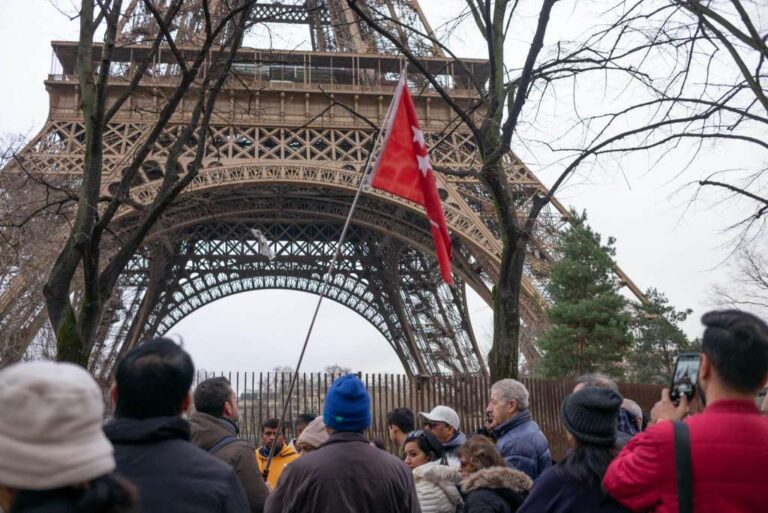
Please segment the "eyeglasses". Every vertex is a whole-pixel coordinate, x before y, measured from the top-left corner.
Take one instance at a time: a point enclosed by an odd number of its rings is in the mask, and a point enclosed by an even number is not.
[[[441,426],[446,426],[449,424],[442,422],[428,422],[424,424],[425,427],[429,427],[431,429]]]

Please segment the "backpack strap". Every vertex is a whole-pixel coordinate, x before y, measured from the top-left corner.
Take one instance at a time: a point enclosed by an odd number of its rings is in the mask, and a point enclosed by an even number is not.
[[[693,513],[693,494],[692,471],[690,439],[690,433],[687,424],[680,421],[674,421],[675,472],[679,507],[679,513]]]
[[[207,449],[207,453],[214,454],[222,448],[227,445],[238,440],[237,436],[231,435],[227,435],[219,440],[213,445]]]

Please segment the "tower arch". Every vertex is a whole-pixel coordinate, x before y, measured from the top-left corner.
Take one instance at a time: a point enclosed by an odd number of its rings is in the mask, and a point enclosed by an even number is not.
[[[196,147],[203,147],[202,169],[159,220],[121,278],[98,336],[104,365],[148,336],[160,333],[201,305],[243,288],[257,290],[273,287],[312,290],[318,285],[376,136],[373,127],[382,125],[404,59],[394,53],[392,44],[370,29],[340,1],[255,4],[253,18],[308,26],[312,50],[240,48],[230,76],[215,102],[215,117],[202,141],[188,140],[174,166],[179,178],[190,172]],[[480,160],[471,135],[433,87],[414,75],[416,108],[437,175],[453,246],[456,287],[442,286],[432,255],[431,233],[419,207],[377,191],[366,191],[353,221],[353,237],[345,243],[343,264],[334,277],[332,294],[384,331],[410,374],[486,371],[474,337],[466,305],[466,284],[490,304],[492,283],[498,277],[501,248],[491,196],[477,177],[453,172],[477,169]],[[130,162],[145,141],[154,140],[132,183],[118,216],[108,228],[113,237],[101,253],[105,259],[121,245],[121,236],[137,229],[141,211],[153,202],[166,174],[166,163],[184,125],[194,115],[184,101],[156,140],[147,138],[181,76],[176,58],[199,46],[205,35],[205,13],[214,19],[223,15],[227,2],[211,2],[206,12],[198,0],[181,4],[172,34],[179,54],[154,44],[159,28],[143,2],[130,1],[120,18],[114,65],[109,71],[108,104],[137,84],[141,87],[110,118],[103,137],[103,197],[112,197]],[[76,68],[77,42],[55,41],[52,46],[60,68],[45,81],[51,102],[48,122],[5,171],[75,187],[81,178],[86,147]],[[20,358],[46,319],[40,290],[68,227],[66,219],[45,229],[45,242],[25,250],[0,292],[0,362]],[[568,213],[556,201],[540,217],[529,245],[521,302],[523,322],[529,327],[544,322],[542,294],[554,256],[553,245]],[[407,43],[429,71],[435,73],[457,103],[469,105],[479,99],[472,84],[488,78],[488,61],[479,58],[455,62],[424,37],[411,37]],[[546,187],[510,152],[503,160],[516,203],[522,208]],[[393,18],[429,35],[432,30],[416,2],[383,1]],[[278,257],[270,262],[258,252],[252,230],[263,232]],[[167,13],[172,0],[152,2],[158,12]],[[535,358],[535,348],[522,342],[527,360]]]

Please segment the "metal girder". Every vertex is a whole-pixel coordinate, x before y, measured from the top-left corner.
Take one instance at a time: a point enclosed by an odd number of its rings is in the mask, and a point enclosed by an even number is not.
[[[313,24],[326,25],[331,25],[331,18],[326,4],[320,3],[314,6],[310,6],[309,3],[301,5],[289,5],[278,3],[259,3],[254,5],[251,17],[255,20],[267,20],[271,23],[296,24],[313,25]]]
[[[338,223],[266,224],[239,222],[205,222],[177,231],[171,239],[176,241],[172,250],[164,249],[152,251],[156,258],[161,258],[162,271],[155,274],[162,279],[156,283],[151,280],[153,260],[147,256],[136,257],[123,277],[122,286],[158,290],[151,310],[139,324],[143,326],[139,339],[162,334],[186,316],[217,299],[242,292],[269,289],[282,289],[319,293],[323,285],[323,279],[342,227]],[[352,226],[342,248],[338,265],[327,290],[327,297],[355,311],[383,334],[410,374],[421,374],[451,371],[474,372],[483,370],[482,356],[472,342],[472,336],[464,317],[463,296],[455,296],[451,289],[441,284],[434,262],[423,254],[394,239],[382,239],[381,235],[369,229]],[[251,229],[258,229],[266,236],[276,257],[271,261],[259,252],[259,244]],[[427,315],[426,305],[435,310],[438,315]],[[400,302],[405,308],[395,308]]]
[[[273,23],[306,25],[312,35],[313,49],[323,51],[388,52],[394,48],[390,42],[367,26],[344,2],[335,0],[288,0],[274,3],[256,3],[250,7],[249,19],[252,25]],[[201,43],[205,40],[206,30],[205,12],[209,13],[213,25],[231,13],[239,4],[212,0],[188,0],[183,3],[170,28],[177,42]],[[382,23],[395,31],[403,32],[398,23],[413,27],[421,34],[432,34],[432,30],[419,6],[414,2],[398,0],[379,0],[362,5],[371,15],[382,16]],[[143,2],[133,0],[126,6],[118,25],[118,42],[123,43],[146,43],[153,40],[158,34],[157,23]],[[409,44],[420,54],[438,54],[439,50],[425,37],[418,35],[410,38]],[[167,13],[174,0],[153,0],[154,8],[163,15]],[[205,10],[202,2],[206,2]]]
[[[105,382],[116,358],[151,334],[165,333],[178,320],[216,299],[242,291],[280,288],[317,292],[376,134],[354,111],[381,126],[402,64],[392,44],[364,25],[342,0],[305,0],[255,4],[251,20],[309,25],[313,51],[241,48],[230,79],[215,100],[215,115],[205,135],[202,169],[156,224],[121,279],[96,345],[100,352],[90,364]],[[475,173],[481,161],[470,131],[455,122],[455,113],[427,83],[414,95],[454,245],[456,288],[443,286],[435,269],[431,231],[420,206],[379,191],[367,190],[361,199],[328,297],[358,312],[382,333],[411,374],[486,370],[466,312],[465,283],[491,304],[491,287],[499,271],[502,247],[491,196]],[[143,1],[129,0],[120,18],[113,73],[109,75],[110,92],[117,94],[138,78],[139,87],[105,127],[103,136],[102,197],[110,198],[150,133],[180,78],[173,54],[163,46],[149,55],[159,27]],[[75,65],[78,43],[53,42],[62,69],[46,81],[51,107],[46,126],[3,171],[5,176],[29,177],[76,192],[84,165],[85,137]],[[67,233],[72,210],[57,213],[55,222],[40,219],[33,238],[23,239],[21,257],[9,256],[15,275],[0,282],[0,364],[21,357],[45,317],[41,287]],[[140,224],[144,210],[156,200],[169,154],[193,112],[183,102],[152,145],[131,185],[128,198],[107,230],[114,246]],[[547,323],[542,308],[551,263],[556,260],[555,243],[569,215],[555,199],[540,216],[528,247],[520,308],[526,329]],[[469,79],[486,80],[489,62],[468,58],[461,67],[445,56],[426,38],[409,35],[406,43],[430,71],[446,78],[447,89],[458,104],[471,106],[479,98]],[[183,1],[170,29],[182,55],[192,55],[206,34],[206,14],[215,22],[238,3],[207,0]],[[432,32],[416,0],[371,0],[360,8],[389,17],[382,22],[404,39],[403,25],[427,34]],[[533,195],[547,192],[544,186],[511,151],[503,160],[515,204],[525,213]],[[260,256],[249,230],[255,227],[267,235],[278,258],[271,262]],[[197,140],[193,138],[184,145],[175,166],[182,177],[196,157]],[[31,191],[0,183],[1,192],[17,194],[18,204],[34,209]],[[534,337],[525,336],[521,347],[529,363],[536,358]],[[176,0],[153,0],[152,4],[162,17]],[[635,295],[642,294],[618,267],[616,272]],[[142,78],[134,76],[147,56],[153,63]],[[116,249],[106,244],[101,254],[105,259]]]

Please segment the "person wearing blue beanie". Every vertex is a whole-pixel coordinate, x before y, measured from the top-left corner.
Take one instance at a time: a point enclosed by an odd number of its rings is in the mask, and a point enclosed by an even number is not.
[[[357,513],[362,512],[421,513],[411,470],[399,459],[371,445],[364,433],[371,423],[370,397],[362,381],[355,374],[348,374],[335,380],[327,392],[323,410],[323,418],[330,438],[314,450],[305,454],[285,467],[275,490],[270,494],[265,505],[265,513]]]
[[[362,381],[354,374],[347,374],[334,381],[328,391],[324,405],[323,418],[326,426],[337,431],[362,432],[370,426],[371,422],[370,397]]]

